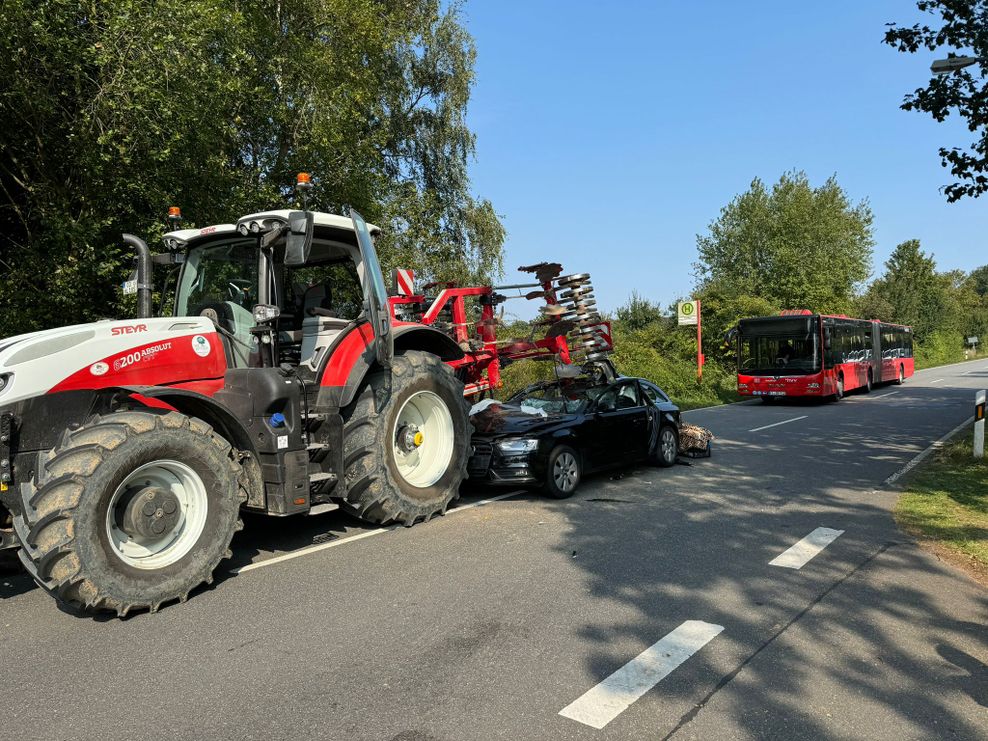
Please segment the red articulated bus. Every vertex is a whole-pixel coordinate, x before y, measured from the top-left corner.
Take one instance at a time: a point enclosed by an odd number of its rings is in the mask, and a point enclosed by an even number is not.
[[[819,315],[808,310],[782,311],[779,316],[742,319],[737,327],[738,391],[742,396],[757,396],[767,400],[780,397],[816,396],[840,400],[848,390],[859,389],[870,391],[873,385],[893,381],[900,384],[914,373],[912,328],[907,326],[852,318],[841,315]]]

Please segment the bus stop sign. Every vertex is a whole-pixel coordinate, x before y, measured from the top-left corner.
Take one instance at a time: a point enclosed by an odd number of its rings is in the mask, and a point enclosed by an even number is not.
[[[698,321],[698,302],[692,301],[683,301],[678,303],[678,325],[697,325]]]

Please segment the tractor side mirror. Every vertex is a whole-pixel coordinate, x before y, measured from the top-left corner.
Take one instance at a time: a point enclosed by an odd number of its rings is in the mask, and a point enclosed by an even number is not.
[[[292,211],[288,217],[288,231],[286,245],[285,266],[299,266],[304,265],[308,262],[314,235],[314,217],[312,212],[304,211]]]

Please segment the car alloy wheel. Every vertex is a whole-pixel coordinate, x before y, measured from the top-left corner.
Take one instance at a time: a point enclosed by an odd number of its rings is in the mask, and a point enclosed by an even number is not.
[[[553,465],[552,475],[555,485],[561,492],[569,494],[574,491],[579,480],[579,468],[575,456],[567,451],[563,451],[556,459]]]

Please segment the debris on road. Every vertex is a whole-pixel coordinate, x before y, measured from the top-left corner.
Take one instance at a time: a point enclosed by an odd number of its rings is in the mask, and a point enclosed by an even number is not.
[[[696,458],[710,457],[711,453],[711,442],[715,436],[707,429],[693,424],[685,423],[681,426],[680,433],[680,452],[687,457]]]

